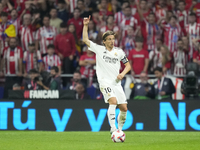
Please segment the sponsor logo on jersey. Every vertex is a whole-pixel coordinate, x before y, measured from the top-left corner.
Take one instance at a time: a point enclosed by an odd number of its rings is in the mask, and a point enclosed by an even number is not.
[[[118,58],[112,58],[108,56],[105,56],[104,54],[103,59],[106,61],[104,62],[111,63],[116,64],[116,63],[118,60]]]

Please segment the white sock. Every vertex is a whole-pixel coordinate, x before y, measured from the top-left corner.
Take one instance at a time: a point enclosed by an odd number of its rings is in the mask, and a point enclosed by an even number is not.
[[[121,110],[118,116],[118,129],[121,130],[122,130],[122,128],[126,120],[126,116],[127,112],[123,112]]]
[[[115,122],[115,114],[116,106],[118,105],[109,105],[109,107],[107,113],[108,119],[110,123],[110,125],[113,131],[114,130],[116,129]]]

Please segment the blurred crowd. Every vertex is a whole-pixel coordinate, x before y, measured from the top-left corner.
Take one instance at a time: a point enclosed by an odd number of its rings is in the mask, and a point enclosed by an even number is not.
[[[0,0],[0,53],[1,57],[0,70],[0,77],[5,77],[5,95],[8,95],[7,91],[22,84],[25,89],[78,89],[90,87],[95,81],[95,54],[88,50],[86,45],[82,41],[83,18],[91,15],[91,19],[88,27],[89,39],[99,44],[102,44],[102,34],[109,30],[115,31],[115,46],[123,49],[127,56],[131,64],[132,68],[130,74],[133,76],[143,73],[148,74],[154,74],[157,67],[161,67],[163,74],[182,76],[186,74],[186,63],[193,62],[200,65],[200,0],[101,0]],[[74,82],[74,78],[71,80],[67,78],[61,78],[60,74],[75,74],[80,72],[81,82]],[[121,70],[124,67],[122,63]]]

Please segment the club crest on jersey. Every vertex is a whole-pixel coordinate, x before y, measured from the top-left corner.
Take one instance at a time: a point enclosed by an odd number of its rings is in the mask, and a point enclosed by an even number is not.
[[[115,52],[115,54],[113,55],[117,56],[119,55]]]

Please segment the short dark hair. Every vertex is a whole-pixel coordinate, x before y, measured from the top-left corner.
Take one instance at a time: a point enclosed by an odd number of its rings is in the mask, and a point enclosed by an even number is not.
[[[155,18],[156,16],[154,12],[150,12],[148,16],[153,15]]]
[[[106,37],[108,37],[110,35],[114,35],[115,37],[115,33],[112,31],[109,30],[105,32],[102,36],[102,40],[105,41],[106,41]]]
[[[35,43],[29,43],[28,46],[35,46]]]
[[[75,10],[79,10],[80,13],[82,11],[77,7],[75,7],[74,10],[75,13]]]
[[[1,17],[8,17],[8,13],[6,12],[1,12]]]
[[[43,19],[46,17],[50,19],[51,18],[49,14],[45,14],[43,17]]]
[[[17,11],[17,10],[13,8],[10,12],[11,13],[13,11]]]
[[[154,73],[156,71],[163,72],[161,67],[157,67],[154,69]]]
[[[157,41],[161,41],[163,44],[163,40],[161,38],[157,38],[156,42]]]
[[[65,1],[63,0],[58,0],[57,3],[65,4]]]
[[[179,41],[183,42],[181,38],[179,38],[177,42],[178,44]]]
[[[57,66],[52,66],[50,70],[54,70],[57,74],[59,71],[59,70]]]
[[[61,22],[63,23],[60,23],[60,28],[67,28],[67,24],[65,22]]]
[[[29,74],[38,74],[36,73],[40,74],[39,73],[36,69],[30,69],[29,72]]]
[[[196,18],[196,13],[193,13],[193,12],[188,15],[190,16],[195,16]]]
[[[186,5],[186,2],[182,0],[180,0],[178,3],[178,4],[183,3]]]
[[[50,48],[55,49],[55,46],[53,44],[49,44],[47,47],[47,49],[52,49]]]
[[[144,41],[143,37],[139,36],[138,35],[135,39],[135,42],[139,42],[143,43]]]
[[[73,74],[77,73],[81,75],[81,74],[79,70],[76,70],[76,72],[75,70]]]
[[[173,17],[176,21],[177,19],[177,18],[174,14],[173,16],[171,16],[169,20],[171,20]]]

